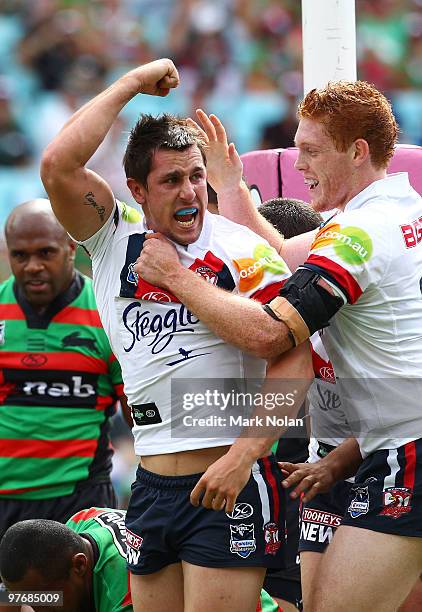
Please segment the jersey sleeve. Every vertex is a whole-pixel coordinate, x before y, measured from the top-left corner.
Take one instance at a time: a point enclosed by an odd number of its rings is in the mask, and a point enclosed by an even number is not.
[[[379,215],[370,214],[360,210],[355,210],[338,215],[317,233],[304,267],[316,272],[332,287],[336,295],[342,298],[344,303],[354,304],[369,286],[378,284],[388,267],[391,257],[391,236],[390,232]]]
[[[246,228],[242,227],[237,236],[233,236],[229,251],[231,260],[233,266],[238,294],[243,296],[252,298],[264,304],[273,298],[277,296],[284,283],[291,275],[289,268],[277,251],[264,239]]]

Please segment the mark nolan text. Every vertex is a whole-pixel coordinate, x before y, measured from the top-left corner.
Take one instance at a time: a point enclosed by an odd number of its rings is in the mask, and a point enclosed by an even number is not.
[[[273,415],[246,417],[239,415],[232,415],[227,417],[212,415],[202,418],[195,417],[191,415],[187,415],[183,417],[183,424],[187,427],[293,427],[303,427],[303,418],[291,418],[286,416],[280,417]]]

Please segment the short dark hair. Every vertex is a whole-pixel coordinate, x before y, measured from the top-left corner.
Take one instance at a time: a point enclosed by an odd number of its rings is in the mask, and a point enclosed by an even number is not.
[[[67,578],[70,572],[72,559],[75,554],[84,551],[84,541],[80,536],[65,525],[55,521],[43,519],[33,519],[19,522],[11,526],[4,535],[0,543],[0,576],[7,582],[15,582],[23,579],[29,569],[37,570],[46,580],[54,582]]]
[[[318,228],[323,220],[320,214],[310,207],[311,206],[302,200],[278,197],[266,201],[259,206],[258,210],[262,216],[274,226],[286,239]]]
[[[201,134],[184,119],[168,114],[163,114],[156,117],[149,114],[142,114],[130,133],[127,147],[124,155],[123,164],[125,172],[127,178],[133,178],[147,189],[147,179],[150,172],[154,154],[160,149],[170,149],[182,151],[192,146],[197,145],[201,152],[205,164],[206,158],[204,150],[205,143]]]

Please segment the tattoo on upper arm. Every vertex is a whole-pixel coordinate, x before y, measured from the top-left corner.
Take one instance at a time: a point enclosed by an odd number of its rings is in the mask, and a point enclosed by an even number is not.
[[[89,192],[84,195],[86,201],[84,203],[85,205],[92,206],[97,212],[99,216],[101,221],[104,221],[105,207],[99,204],[95,201],[95,197],[93,192]]]

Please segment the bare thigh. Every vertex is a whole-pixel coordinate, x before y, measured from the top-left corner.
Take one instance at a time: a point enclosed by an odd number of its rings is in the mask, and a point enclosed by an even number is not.
[[[311,551],[304,551],[300,553],[300,560],[301,582],[303,606],[304,612],[312,612],[309,606],[311,593],[313,589],[315,577],[316,577],[319,565],[323,557],[323,553]]]
[[[232,612],[256,612],[257,605],[265,574],[265,568],[209,568],[197,566],[182,561],[184,580],[185,604],[185,612]]]
[[[131,592],[134,612],[167,612],[170,610],[173,612],[184,612],[183,580],[182,567],[180,563],[176,563],[167,566],[158,572],[146,575],[140,575],[130,574],[130,580]]]
[[[415,584],[422,570],[422,539],[381,533],[345,525],[338,528],[336,534],[327,550],[324,554],[314,583],[315,587],[311,595],[310,611],[315,612],[357,612],[395,612]]]

